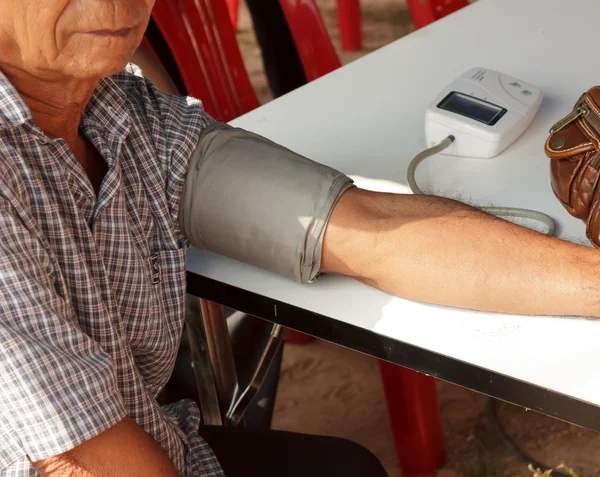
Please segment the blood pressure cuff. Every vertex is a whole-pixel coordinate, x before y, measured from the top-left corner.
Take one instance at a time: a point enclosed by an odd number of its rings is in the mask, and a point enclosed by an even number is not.
[[[352,180],[338,171],[310,160],[255,134],[220,123],[214,123],[202,132],[196,149],[192,156],[182,195],[179,216],[180,226],[192,245],[257,266],[304,283],[310,283],[319,273],[324,233],[330,215],[338,199],[352,184]]]

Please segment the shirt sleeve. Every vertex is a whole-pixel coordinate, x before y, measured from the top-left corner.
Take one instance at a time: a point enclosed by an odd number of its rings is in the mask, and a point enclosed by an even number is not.
[[[0,195],[0,443],[0,473],[14,462],[26,456],[35,461],[63,453],[92,438],[120,421],[126,414],[122,399],[118,391],[110,357],[80,329],[72,308],[56,287],[54,277],[61,272],[53,267],[50,249],[44,246],[44,239],[37,235],[33,226],[4,198]]]
[[[119,76],[120,81],[124,79],[135,87],[137,95],[141,101],[145,120],[149,123],[149,129],[153,138],[159,160],[166,175],[166,184],[165,188],[169,209],[173,223],[177,225],[180,199],[184,181],[187,175],[190,159],[197,145],[199,136],[204,129],[216,121],[205,111],[201,100],[192,97],[176,96],[160,92],[149,79],[143,77],[142,71],[135,64],[128,64],[124,74]]]

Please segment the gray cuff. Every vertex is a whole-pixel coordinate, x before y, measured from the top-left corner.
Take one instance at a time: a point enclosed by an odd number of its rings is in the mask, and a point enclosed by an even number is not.
[[[338,171],[310,160],[255,134],[220,123],[214,123],[202,131],[198,145],[191,158],[180,204],[179,220],[182,230],[193,245],[236,259],[305,283],[312,281],[319,273],[324,234],[331,213],[338,199],[352,184],[352,180]]]

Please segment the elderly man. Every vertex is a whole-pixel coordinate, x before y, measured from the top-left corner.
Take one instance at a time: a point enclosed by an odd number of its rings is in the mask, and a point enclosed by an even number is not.
[[[161,408],[155,399],[171,374],[182,326],[185,285],[185,253],[190,242],[272,269],[306,283],[321,273],[343,274],[396,295],[447,305],[513,313],[599,316],[600,254],[590,249],[555,240],[508,223],[451,200],[420,196],[381,194],[356,189],[344,175],[300,157],[261,138],[211,121],[198,101],[161,94],[128,63],[145,30],[154,0],[3,0],[0,29],[0,476],[164,477],[168,476],[385,475],[379,464],[367,452],[346,442],[279,433],[255,434],[250,431],[218,430],[201,427],[197,408],[189,401]],[[262,204],[244,199],[261,186],[274,200]]]

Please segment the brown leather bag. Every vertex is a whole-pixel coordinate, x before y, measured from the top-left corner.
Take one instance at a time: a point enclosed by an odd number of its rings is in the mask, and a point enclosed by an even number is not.
[[[570,214],[586,221],[586,235],[595,247],[600,248],[600,196],[598,189],[600,174],[600,86],[595,86],[582,95],[577,102],[572,112],[553,126],[545,146],[545,153],[551,160],[551,183],[554,193]]]

